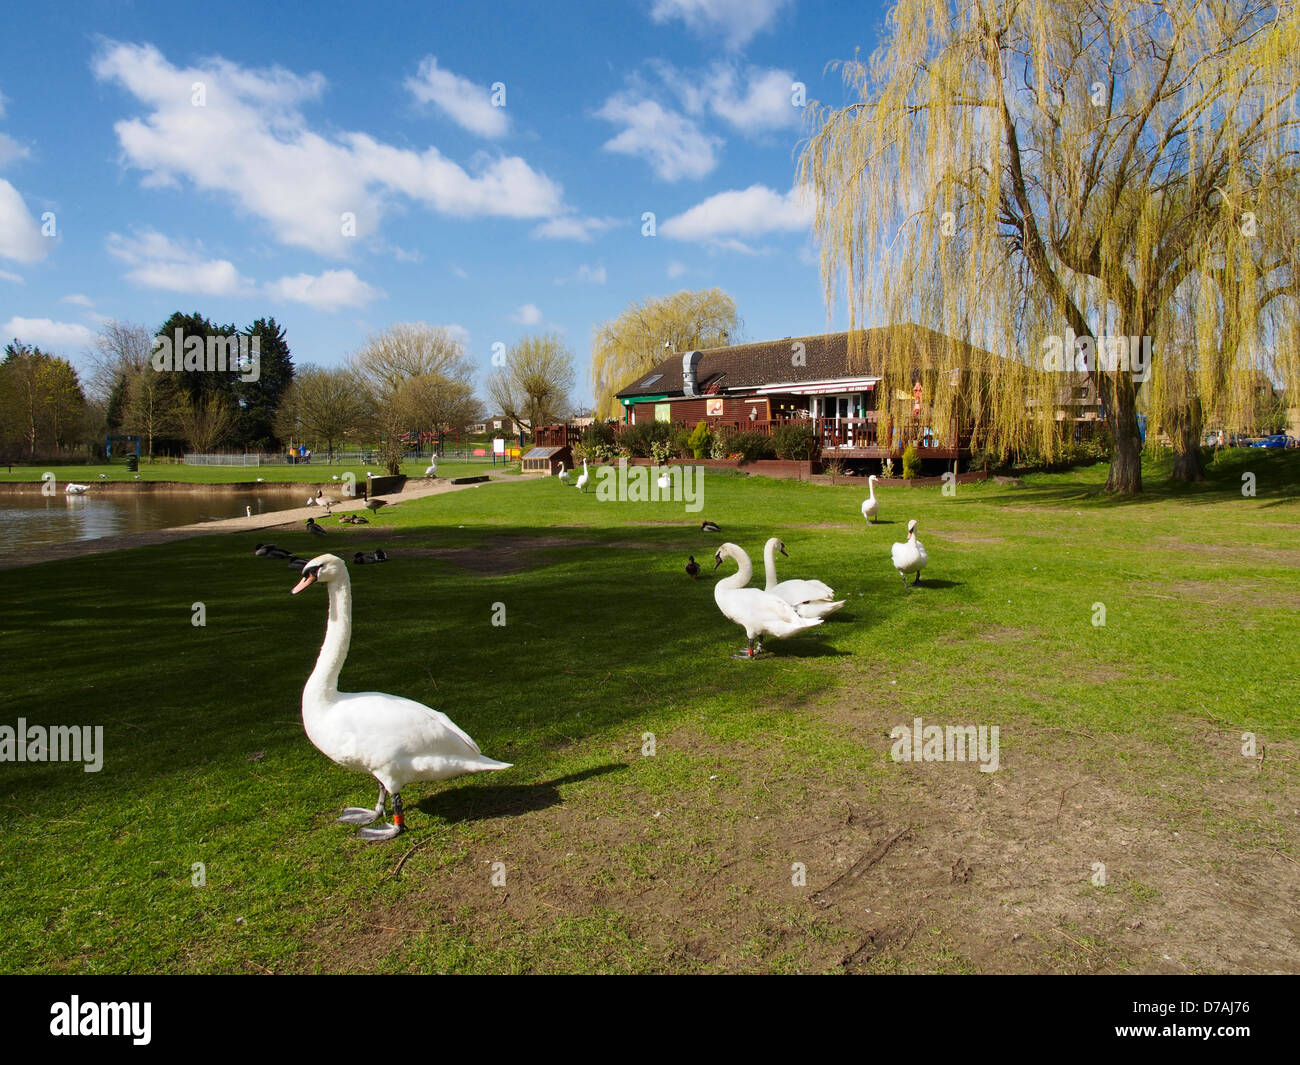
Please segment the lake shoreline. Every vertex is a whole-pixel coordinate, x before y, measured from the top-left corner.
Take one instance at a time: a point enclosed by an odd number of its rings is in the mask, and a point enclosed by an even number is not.
[[[212,482],[141,481],[95,481],[83,482],[56,481],[54,495],[64,495],[66,483],[85,483],[91,485],[88,494],[138,494],[161,493],[230,495],[253,491],[292,495],[302,495],[332,484],[338,492],[338,483],[330,480],[302,482],[268,481]],[[0,481],[0,494],[42,494],[46,482],[37,481]]]
[[[322,508],[302,506],[283,510],[174,527],[133,532],[45,545],[26,555],[0,555],[0,570],[14,569],[46,562],[106,553],[222,533],[241,533],[277,529],[300,529],[307,517],[322,517]],[[481,486],[489,482],[474,484],[452,484],[450,480],[440,479],[422,482],[409,481],[401,493],[384,495],[385,499],[394,505],[421,498]],[[335,514],[364,509],[364,500],[358,499],[332,508]],[[229,485],[181,485],[187,489],[194,487],[226,489]],[[242,487],[245,492],[251,487],[260,490],[269,486],[264,482]],[[121,488],[140,488],[138,483],[116,485]],[[300,491],[309,485],[292,484],[291,488]]]

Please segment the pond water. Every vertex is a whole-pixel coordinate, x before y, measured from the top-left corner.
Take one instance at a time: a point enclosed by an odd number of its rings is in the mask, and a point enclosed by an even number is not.
[[[50,545],[140,531],[154,530],[218,519],[244,516],[248,506],[255,515],[300,506],[302,501],[285,493],[262,494],[255,490],[235,493],[180,492],[108,493],[96,495],[93,488],[85,495],[0,494],[0,521],[7,532],[0,544],[0,558]]]

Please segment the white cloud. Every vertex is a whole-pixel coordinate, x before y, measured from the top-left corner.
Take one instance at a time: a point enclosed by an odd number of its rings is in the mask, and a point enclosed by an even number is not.
[[[610,97],[596,113],[598,117],[626,128],[603,145],[604,150],[643,158],[648,161],[658,177],[666,181],[704,177],[717,166],[721,139],[703,133],[693,120],[650,99],[637,99],[632,93],[624,92]]]
[[[556,277],[554,283],[563,286],[571,281],[581,283],[587,283],[601,285],[607,283],[607,272],[603,264],[592,268],[587,264],[581,264],[574,275],[565,277]]]
[[[436,57],[429,55],[421,62],[416,76],[405,80],[405,87],[419,102],[432,104],[459,126],[481,137],[492,138],[503,136],[508,130],[508,121],[504,108],[492,106],[489,89],[439,67]]]
[[[263,72],[214,57],[185,68],[173,66],[155,47],[109,42],[92,63],[96,78],[119,85],[144,107],[145,115],[118,121],[114,126],[126,164],[144,171],[144,185],[179,185],[187,181],[197,189],[229,198],[240,209],[264,221],[280,242],[342,256],[355,238],[374,234],[391,199],[400,195],[437,212],[458,217],[547,218],[564,212],[561,187],[517,157],[480,154],[468,171],[430,146],[422,152],[386,145],[361,132],[320,133],[310,127],[301,107],[320,98],[327,83],[320,74],[301,76],[277,67]],[[193,106],[194,82],[204,85],[205,106]]]
[[[679,17],[693,32],[711,39],[720,32],[729,48],[740,48],[771,23],[780,11],[789,4],[790,0],[654,0],[650,15],[655,22],[663,23]]]
[[[452,339],[459,343],[462,347],[467,349],[469,345],[471,336],[469,330],[461,325],[455,323],[451,323],[440,327],[448,333]]]
[[[464,279],[468,279],[469,275],[463,268],[457,265],[454,265],[450,268],[452,273],[459,278]]]
[[[511,316],[512,320],[520,324],[527,325],[535,325],[541,322],[542,318],[542,313],[536,305],[530,303],[520,306]]]
[[[34,318],[12,317],[0,329],[0,337],[13,338],[52,351],[74,347],[88,347],[96,340],[96,334],[85,326],[74,323],[57,322],[47,318]]]
[[[667,276],[672,279],[679,277],[686,273],[688,269],[687,265],[677,260],[672,260],[667,267]]]
[[[30,157],[30,150],[25,146],[20,144],[7,135],[0,132],[0,168],[1,168],[16,160]]]
[[[319,310],[332,313],[344,308],[363,307],[383,295],[379,290],[358,278],[352,270],[328,270],[318,275],[300,274],[283,277],[266,285],[266,292],[274,299],[304,303]]]
[[[16,189],[6,181],[0,179],[0,257],[24,263],[35,262],[45,257],[49,248],[49,241],[42,235],[40,224],[28,211],[22,197]]]
[[[792,87],[794,77],[791,71],[776,69],[747,68],[741,71],[722,64],[716,64],[707,81],[707,98],[712,111],[735,128],[749,136],[769,129],[798,127],[802,122],[803,111],[792,104]]]
[[[125,276],[133,282],[145,287],[203,295],[226,296],[251,295],[253,290],[252,282],[240,275],[236,267],[229,260],[205,258],[200,243],[187,247],[150,228],[129,238],[115,233],[109,233],[106,244],[108,252],[130,267]]]
[[[738,239],[778,232],[793,232],[808,229],[813,217],[812,199],[797,187],[783,195],[763,185],[755,184],[744,190],[729,190],[712,196],[681,214],[668,219],[659,228],[660,233],[671,239],[707,243],[725,249],[749,252],[754,250]]]
[[[773,129],[795,128],[802,124],[804,112],[792,103],[792,85],[796,79],[791,70],[739,64],[732,60],[717,60],[706,70],[692,69],[682,70],[662,60],[651,60],[647,64],[666,88],[676,96],[688,114],[699,117],[708,114],[720,119],[747,136],[754,136]]]
[[[77,293],[73,293],[61,297],[60,302],[68,303],[85,308],[92,308],[94,304],[92,300],[83,294]]]
[[[531,235],[536,238],[579,241],[585,243],[589,243],[597,236],[607,231],[619,223],[615,218],[584,217],[575,215],[566,215],[551,219],[534,228]]]
[[[13,283],[20,284],[26,283],[21,275],[8,271],[0,270],[0,280]]]

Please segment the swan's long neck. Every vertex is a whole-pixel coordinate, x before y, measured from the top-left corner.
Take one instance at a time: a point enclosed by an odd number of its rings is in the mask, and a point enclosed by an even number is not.
[[[775,545],[770,539],[765,546],[764,555],[766,590],[770,592],[777,586],[778,582],[776,574]]]
[[[875,501],[874,496],[874,488],[875,478],[869,478],[869,499],[872,503]]]
[[[738,563],[738,572],[733,575],[718,582],[715,587],[721,587],[727,589],[735,589],[742,588],[748,585],[752,578],[752,564],[747,554],[742,550],[738,548],[728,556]]]
[[[315,667],[304,689],[304,702],[329,699],[337,695],[337,681],[349,649],[351,630],[351,604],[350,581],[345,574],[341,580],[331,581],[327,586],[329,601],[328,621],[325,638]]]

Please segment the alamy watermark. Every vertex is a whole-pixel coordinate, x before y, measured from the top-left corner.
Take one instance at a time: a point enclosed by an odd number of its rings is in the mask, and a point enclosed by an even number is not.
[[[260,336],[236,335],[184,336],[182,328],[176,328],[174,338],[164,335],[156,336],[153,341],[152,366],[157,372],[186,371],[221,372],[238,372],[240,381],[254,382],[260,379]]]
[[[697,512],[703,509],[704,479],[704,468],[696,466],[629,466],[624,457],[616,467],[607,465],[599,467],[595,472],[597,500],[604,501],[648,502],[683,502],[687,512]]]
[[[1120,370],[1130,372],[1136,382],[1146,382],[1150,370],[1152,357],[1152,342],[1150,336],[1077,336],[1068,326],[1063,337],[1053,334],[1045,337],[1041,345],[1043,350],[1042,368],[1050,372],[1087,372],[1100,369],[1109,372]]]
[[[890,731],[890,738],[896,741],[891,749],[891,758],[896,762],[942,761],[948,762],[961,761],[979,762],[979,772],[997,772],[999,767],[999,726],[973,725],[924,725],[921,717],[916,717],[911,726],[897,725]]]
[[[16,727],[0,724],[0,762],[52,762],[65,761],[84,762],[83,772],[100,772],[103,764],[103,726],[53,726],[27,725],[26,719],[19,717]]]

